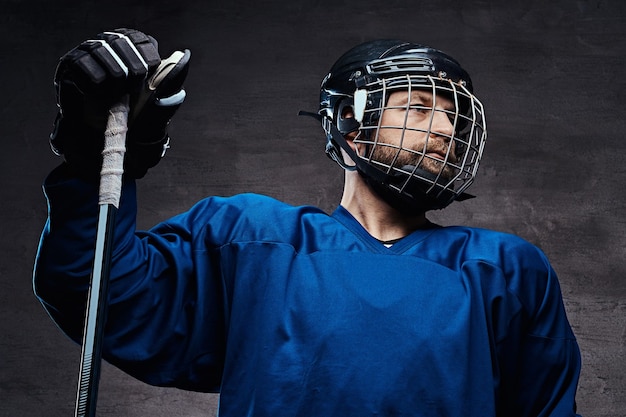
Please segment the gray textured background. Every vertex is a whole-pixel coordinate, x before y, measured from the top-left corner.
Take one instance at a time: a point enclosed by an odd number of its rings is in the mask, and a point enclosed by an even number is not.
[[[3,0],[0,21],[1,120],[0,182],[0,416],[72,416],[81,351],[55,328],[31,293],[32,264],[46,209],[40,186],[45,174],[59,162],[49,151],[47,137],[55,112],[52,76],[58,57],[83,39],[101,31],[121,26],[138,28],[160,39],[162,54],[184,46],[193,50],[192,67],[187,84],[188,100],[172,124],[173,147],[167,158],[140,183],[140,226],[149,226],[184,209],[206,195],[251,191],[265,193],[295,204],[315,204],[331,211],[340,200],[341,172],[323,154],[323,135],[313,120],[296,116],[298,109],[316,110],[319,81],[340,53],[358,42],[378,37],[399,37],[435,46],[456,56],[472,75],[476,90],[485,105],[490,136],[480,174],[471,191],[480,197],[470,202],[458,203],[432,217],[440,223],[478,226],[516,233],[543,248],[559,275],[569,316],[582,350],[583,368],[578,395],[579,409],[585,416],[620,417],[626,416],[626,287],[624,255],[626,251],[625,192],[626,176],[625,103],[626,2],[619,0],[540,1],[522,0],[321,1],[269,0],[252,2],[180,1],[125,2],[119,1],[33,1]],[[101,381],[99,408],[100,416],[213,416],[217,396],[145,386],[105,364]]]

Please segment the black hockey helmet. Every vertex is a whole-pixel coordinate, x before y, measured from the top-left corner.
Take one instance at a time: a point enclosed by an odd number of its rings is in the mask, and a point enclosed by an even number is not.
[[[426,211],[445,207],[455,200],[461,200],[471,197],[464,192],[472,183],[476,173],[486,138],[486,127],[482,103],[474,96],[470,76],[454,58],[434,48],[399,40],[384,39],[366,42],[351,49],[338,59],[321,83],[319,115],[327,135],[326,153],[345,169],[356,169],[389,204],[405,212]],[[422,111],[430,111],[430,122],[426,128],[414,128],[405,121],[403,125],[381,126],[381,116],[387,108],[388,97],[396,91],[408,91],[407,100],[400,108],[408,110],[418,108]],[[428,152],[428,138],[432,136],[442,136],[449,145],[445,158],[440,155],[436,162]],[[442,111],[449,120],[454,133],[437,132],[433,125],[434,115]],[[391,145],[383,141],[380,132],[385,129],[402,130],[400,145]],[[410,148],[404,139],[404,133],[415,135],[418,130],[425,139],[419,149]],[[410,92],[427,91],[434,99],[429,103],[414,103]],[[380,160],[379,148],[393,149],[395,156],[389,160]],[[455,106],[451,109],[442,109],[437,104],[437,97],[444,97]],[[343,137],[352,132],[358,132],[353,140],[358,149],[355,153]],[[351,166],[344,162],[339,148],[343,148],[354,162]],[[398,165],[397,161],[406,160],[409,153],[411,162]]]

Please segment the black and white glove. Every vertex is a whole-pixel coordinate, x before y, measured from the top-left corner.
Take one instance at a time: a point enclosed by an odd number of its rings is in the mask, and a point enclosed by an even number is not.
[[[83,176],[97,176],[101,168],[104,134],[110,107],[125,95],[129,95],[130,108],[124,167],[126,177],[142,178],[149,169],[158,163],[169,146],[168,124],[185,97],[183,83],[187,75],[190,56],[190,50],[175,51],[169,58],[161,60],[156,39],[139,31],[131,29],[117,29],[113,31],[100,33],[93,39],[85,41],[70,51],[61,58],[56,70],[54,80],[57,97],[58,113],[50,139],[50,145],[55,153],[63,156],[72,171]]]

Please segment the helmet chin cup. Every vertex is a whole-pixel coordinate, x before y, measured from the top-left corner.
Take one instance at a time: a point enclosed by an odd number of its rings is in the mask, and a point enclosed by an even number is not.
[[[446,186],[447,181],[441,177],[424,170],[410,166],[404,166],[403,170],[415,172],[413,176],[409,178],[399,175],[391,176],[389,182],[383,182],[375,180],[359,171],[373,191],[377,194],[392,207],[406,215],[416,215],[428,211],[446,208],[453,201],[461,201],[474,198],[474,196],[466,193],[456,194]]]

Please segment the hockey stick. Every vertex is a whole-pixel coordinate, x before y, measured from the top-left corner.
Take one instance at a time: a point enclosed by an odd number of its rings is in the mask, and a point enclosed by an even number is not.
[[[75,413],[76,417],[95,417],[100,372],[102,347],[108,300],[108,288],[115,220],[115,215],[119,206],[121,194],[122,176],[124,172],[124,155],[126,151],[126,135],[129,119],[129,98],[127,94],[122,100],[110,109],[104,137],[103,161],[100,179],[99,206],[94,262],[88,295],[82,346],[81,363]],[[175,51],[169,58],[162,60],[148,81],[145,90],[134,103],[135,108],[142,107],[149,99],[156,100],[156,106],[161,108],[159,117],[164,117],[163,109],[170,107],[168,121],[185,97],[185,92],[182,88],[182,82],[186,75],[190,52]],[[162,86],[161,93],[170,93],[173,95],[163,98],[156,96],[158,88]],[[148,66],[143,62],[147,71]]]
[[[80,370],[75,412],[75,417],[95,417],[101,361],[102,342],[106,317],[106,310],[108,299],[108,287],[115,219],[115,215],[120,201],[129,106],[127,95],[122,100],[110,109],[104,138],[103,161],[100,180],[99,197],[99,206],[94,261],[87,301],[87,306],[82,345]]]

